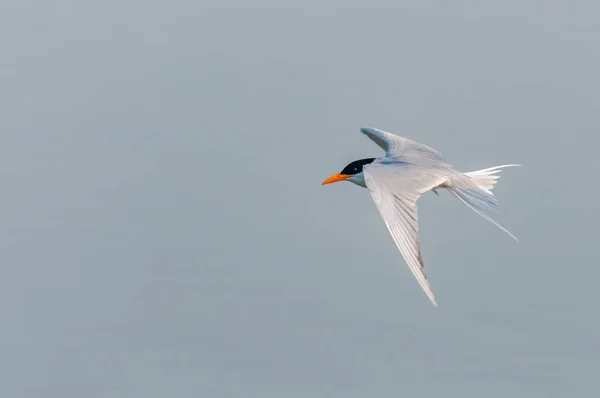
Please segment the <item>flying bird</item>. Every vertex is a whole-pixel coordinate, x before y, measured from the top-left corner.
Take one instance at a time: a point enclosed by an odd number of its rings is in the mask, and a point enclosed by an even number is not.
[[[426,192],[430,190],[437,194],[437,189],[446,189],[478,214],[495,225],[518,241],[516,237],[490,217],[486,212],[497,208],[497,201],[491,190],[499,178],[496,174],[506,167],[521,166],[517,164],[502,165],[464,173],[458,171],[436,150],[415,141],[371,127],[364,127],[360,130],[386,152],[384,157],[362,159],[351,162],[340,172],[326,179],[321,185],[329,184],[340,181],[348,181],[369,190],[372,198],[391,235],[408,266],[433,305],[437,307],[436,301],[425,272],[418,239],[418,218],[416,202]]]

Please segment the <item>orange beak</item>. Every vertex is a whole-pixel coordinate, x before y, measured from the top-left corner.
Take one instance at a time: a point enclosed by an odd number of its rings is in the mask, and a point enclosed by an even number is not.
[[[323,180],[322,185],[330,184],[335,182],[342,181],[346,180],[351,177],[351,175],[339,174],[339,173],[330,177],[324,181]]]

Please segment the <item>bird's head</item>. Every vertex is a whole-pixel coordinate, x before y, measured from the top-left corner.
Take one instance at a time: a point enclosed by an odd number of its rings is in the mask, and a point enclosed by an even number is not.
[[[348,164],[341,172],[334,175],[323,181],[322,185],[330,184],[335,182],[342,181],[348,181],[360,186],[366,187],[364,179],[363,168],[364,166],[372,163],[376,158],[367,158],[354,161]]]

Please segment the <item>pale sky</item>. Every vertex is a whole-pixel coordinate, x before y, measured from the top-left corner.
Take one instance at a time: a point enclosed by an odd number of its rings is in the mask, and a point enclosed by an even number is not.
[[[5,1],[0,7],[0,176],[2,180],[0,242],[0,394],[4,397],[100,398],[359,397],[590,397],[599,390],[600,326],[595,289],[600,276],[598,245],[600,144],[600,2],[482,1],[378,1],[307,1],[290,8],[277,1],[101,1]],[[359,132],[361,126],[373,126],[422,142],[442,152],[458,170],[469,171],[506,163],[520,163],[525,166],[504,171],[495,190],[502,214],[495,218],[522,241],[518,244],[447,193],[426,195],[419,201],[421,246],[426,269],[440,307],[431,306],[395,246],[367,191],[347,182],[322,187],[319,183],[354,159],[381,155],[383,151]]]

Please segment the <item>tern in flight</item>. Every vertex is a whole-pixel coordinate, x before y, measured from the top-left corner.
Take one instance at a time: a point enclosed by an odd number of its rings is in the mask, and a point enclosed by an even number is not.
[[[386,152],[384,157],[355,160],[346,166],[341,172],[326,179],[321,185],[342,181],[348,181],[368,189],[376,206],[406,263],[433,304],[437,307],[434,295],[423,269],[423,263],[418,238],[418,219],[416,203],[420,196],[431,190],[437,194],[436,189],[446,189],[477,213],[507,233],[516,240],[518,239],[484,212],[497,209],[497,202],[491,190],[499,178],[496,174],[506,167],[521,166],[517,164],[503,165],[465,173],[459,172],[439,153],[426,145],[371,127],[365,127],[360,130]]]

